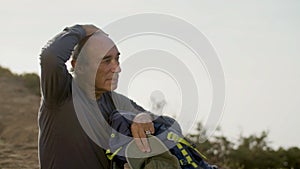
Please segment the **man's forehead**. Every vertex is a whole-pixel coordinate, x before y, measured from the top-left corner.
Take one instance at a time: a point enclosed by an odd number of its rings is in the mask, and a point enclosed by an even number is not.
[[[92,35],[89,40],[90,45],[97,45],[97,46],[102,44],[105,45],[112,45],[113,47],[114,43],[110,38],[109,38],[107,34],[101,33],[96,33]]]
[[[86,46],[88,54],[92,54],[93,55],[95,54],[99,56],[99,55],[103,56],[110,51],[112,50],[110,49],[116,49],[115,43],[105,34],[101,33],[97,34],[95,34],[92,36],[90,38],[87,44],[86,45],[88,46]]]

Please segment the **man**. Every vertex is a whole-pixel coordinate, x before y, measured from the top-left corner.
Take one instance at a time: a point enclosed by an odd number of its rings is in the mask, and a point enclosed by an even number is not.
[[[126,97],[113,92],[117,87],[118,81],[118,75],[121,71],[119,63],[119,57],[120,53],[111,39],[103,32],[93,25],[77,25],[66,28],[51,40],[47,44],[42,50],[40,57],[41,73],[41,83],[42,99],[38,118],[39,126],[39,160],[41,169],[106,169],[111,168],[110,162],[105,155],[105,150],[107,147],[109,125],[109,114],[115,110],[123,110],[133,112],[137,114],[133,121],[130,129],[133,136],[139,149],[144,152],[150,152],[150,148],[147,141],[145,132],[154,134],[154,128],[151,117],[145,110]],[[70,58],[72,54],[73,77],[68,71],[65,64]]]

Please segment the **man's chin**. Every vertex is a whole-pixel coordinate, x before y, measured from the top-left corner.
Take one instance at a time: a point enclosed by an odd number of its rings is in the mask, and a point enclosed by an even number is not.
[[[110,87],[110,90],[113,91],[117,89],[118,85],[116,84],[114,85],[113,83]]]

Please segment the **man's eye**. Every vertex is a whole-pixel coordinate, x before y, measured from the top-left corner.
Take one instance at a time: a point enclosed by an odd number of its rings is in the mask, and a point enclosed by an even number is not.
[[[110,63],[111,60],[109,59],[105,59],[101,62],[108,63]]]

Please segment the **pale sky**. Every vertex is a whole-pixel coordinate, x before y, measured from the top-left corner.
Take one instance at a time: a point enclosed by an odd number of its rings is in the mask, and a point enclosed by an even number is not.
[[[41,48],[47,41],[65,27],[78,23],[92,23],[98,26],[103,27],[118,19],[135,14],[144,13],[159,13],[171,15],[183,19],[193,25],[205,35],[216,49],[225,74],[226,88],[226,101],[222,118],[220,124],[223,134],[235,142],[241,132],[243,135],[258,134],[264,130],[270,131],[269,139],[274,147],[282,146],[286,147],[293,146],[300,146],[300,136],[297,132],[300,128],[300,110],[299,106],[300,100],[300,52],[299,48],[300,40],[300,1],[296,0],[251,0],[246,1],[230,0],[213,1],[193,0],[188,1],[170,0],[159,1],[155,0],[145,0],[81,1],[72,1],[68,0],[62,1],[24,0],[20,1],[12,0],[2,0],[0,9],[1,29],[1,36],[0,40],[1,46],[0,65],[9,68],[15,73],[32,72],[39,73],[39,63],[38,59]],[[121,50],[122,55],[126,55],[126,45],[123,44]],[[139,102],[144,103],[146,98],[140,98]]]

